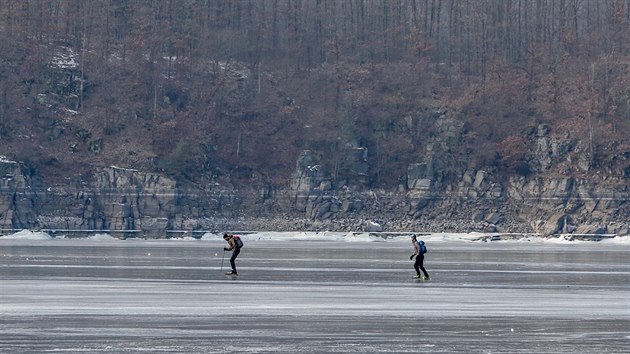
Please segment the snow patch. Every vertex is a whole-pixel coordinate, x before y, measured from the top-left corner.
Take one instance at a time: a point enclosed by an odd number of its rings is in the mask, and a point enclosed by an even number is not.
[[[137,169],[125,168],[113,165],[111,165],[110,168],[117,170],[128,171],[132,172],[136,172],[138,171]]]
[[[185,235],[183,236],[178,236],[169,238],[172,240],[183,241],[197,241],[198,239],[192,236]],[[203,238],[203,237],[204,236],[200,237]]]
[[[104,233],[98,233],[88,237],[88,239],[98,241],[120,241],[120,239],[114,237],[108,234]]]
[[[71,47],[62,46],[57,53],[53,56],[53,60],[51,62],[52,65],[62,69],[72,69],[79,67],[78,59],[77,61],[78,56]]]
[[[201,238],[199,239],[204,240],[210,240],[210,241],[214,240],[218,240],[222,239],[222,235],[217,234],[208,232],[208,233],[203,234]]]
[[[9,235],[0,237],[3,239],[10,239],[31,240],[48,240],[53,238],[48,234],[44,232],[35,232],[28,230],[23,230],[16,233]]]
[[[612,238],[606,239],[604,239],[599,242],[603,243],[609,243],[626,245],[630,245],[630,236],[617,236]]]
[[[344,241],[349,242],[377,242],[381,241],[381,242],[385,241],[385,239],[381,237],[376,236],[369,233],[356,233],[350,232],[344,237]]]
[[[15,164],[18,163],[9,159],[5,156],[4,155],[0,155],[0,163],[6,163]]]

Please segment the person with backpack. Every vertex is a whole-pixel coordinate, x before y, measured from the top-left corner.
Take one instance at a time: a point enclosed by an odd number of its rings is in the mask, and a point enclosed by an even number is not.
[[[427,251],[425,243],[421,240],[417,240],[416,234],[412,234],[411,239],[414,246],[414,254],[411,255],[409,259],[412,260],[415,255],[416,259],[414,264],[414,268],[416,272],[415,278],[421,278],[420,269],[425,274],[422,277],[423,280],[429,280],[429,275],[423,265],[424,255]]]
[[[243,247],[243,243],[239,236],[234,235],[225,233],[223,236],[224,240],[227,242],[229,247],[224,247],[224,251],[232,251],[232,255],[230,259],[231,271],[230,273],[225,273],[228,275],[238,275],[235,264],[235,260],[239,254],[242,247]]]

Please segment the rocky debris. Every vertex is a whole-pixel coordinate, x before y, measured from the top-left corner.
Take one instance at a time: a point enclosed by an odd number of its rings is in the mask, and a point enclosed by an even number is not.
[[[328,179],[311,152],[305,151],[300,157],[287,190],[237,190],[230,186],[215,185],[194,189],[181,188],[175,181],[160,175],[112,166],[100,170],[81,189],[55,186],[36,191],[32,190],[29,179],[23,175],[19,163],[0,157],[0,228],[7,230],[16,229],[78,230],[120,233],[122,237],[166,238],[178,233],[191,233],[196,230],[227,230],[387,232],[477,232],[559,234],[612,234],[627,235],[630,229],[630,209],[628,183],[623,177],[601,179],[571,178],[514,177],[503,184],[486,170],[466,170],[459,179],[439,190],[432,183],[425,183],[427,167],[424,162],[410,165],[408,171],[406,188],[400,191],[368,190],[346,185],[336,186]]]

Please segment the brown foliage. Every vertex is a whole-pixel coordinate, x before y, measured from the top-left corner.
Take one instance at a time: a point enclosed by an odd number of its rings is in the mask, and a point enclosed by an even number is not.
[[[468,158],[474,168],[493,167],[497,160],[509,173],[522,173],[529,149],[522,137],[525,128],[542,123],[590,147],[593,155],[619,154],[621,144],[606,148],[611,140],[627,142],[630,135],[630,113],[628,24],[629,2],[616,0],[563,2],[559,1],[432,1],[372,2],[337,0],[329,1],[80,1],[70,0],[29,2],[0,0],[0,138],[9,143],[0,145],[0,154],[15,155],[26,145],[21,139],[46,142],[31,161],[60,161],[40,164],[62,175],[76,160],[98,166],[112,164],[161,170],[182,179],[199,180],[218,174],[248,182],[254,174],[275,185],[286,183],[301,149],[316,149],[331,178],[352,178],[342,159],[348,145],[369,148],[370,182],[389,187],[396,185],[410,163],[421,161],[429,154],[428,143],[438,141],[434,110],[448,111],[448,116],[467,123],[464,134],[444,149],[452,161]],[[75,66],[62,68],[50,65],[61,50],[74,53]],[[60,74],[83,84],[77,92],[57,78]],[[89,144],[102,141],[102,152],[90,151]],[[448,168],[467,168],[459,161]],[[79,111],[76,115],[66,116],[67,109]]]
[[[497,144],[497,150],[499,157],[500,166],[506,169],[509,174],[528,175],[530,171],[527,160],[526,159],[528,154],[527,147],[527,143],[524,137],[520,136],[509,136]]]

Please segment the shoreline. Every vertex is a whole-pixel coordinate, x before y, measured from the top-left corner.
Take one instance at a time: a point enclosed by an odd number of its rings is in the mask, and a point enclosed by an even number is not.
[[[219,232],[212,230],[171,230],[167,236],[162,238],[148,237],[139,234],[138,230],[49,230],[45,229],[33,230],[24,229],[20,230],[10,229],[12,230],[2,229],[0,233],[0,240],[14,240],[21,239],[25,240],[58,239],[86,239],[97,238],[123,240],[131,239],[144,240],[158,240],[211,239],[215,236],[218,240],[223,232],[227,232],[242,235],[275,235],[280,238],[297,239],[288,235],[300,235],[299,240],[309,240],[309,237],[316,240],[322,240],[322,237],[328,237],[332,240],[336,237],[354,238],[365,237],[379,238],[385,240],[407,237],[414,233],[419,236],[451,238],[457,240],[476,242],[485,242],[527,240],[553,240],[570,242],[575,241],[591,241],[595,242],[630,236],[626,235],[606,234],[558,234],[546,236],[541,234],[527,233],[500,233],[470,232],[466,233],[454,232],[423,232],[401,231],[394,232],[366,231],[318,231],[298,230],[288,231],[244,230],[227,230]],[[134,232],[130,238],[128,234]]]

